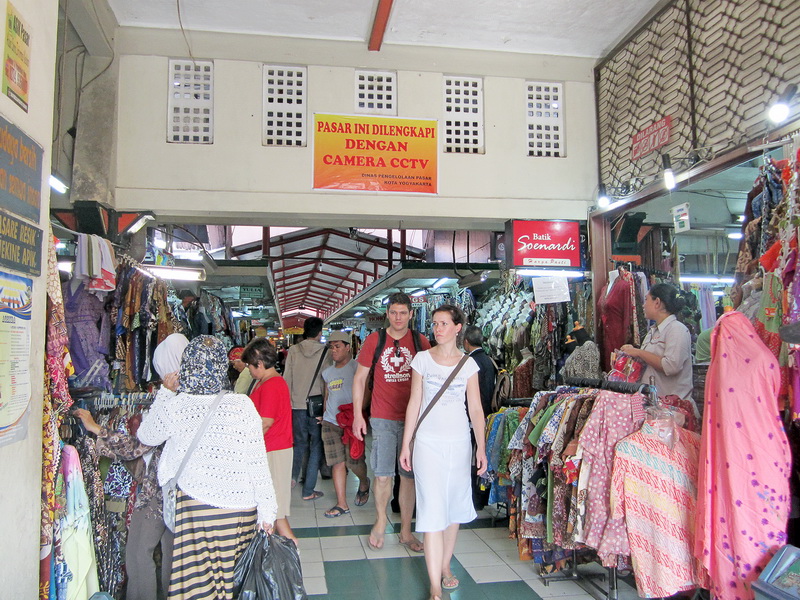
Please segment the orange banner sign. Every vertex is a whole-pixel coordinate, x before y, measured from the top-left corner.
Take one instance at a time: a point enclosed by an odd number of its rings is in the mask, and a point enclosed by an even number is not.
[[[386,117],[315,114],[314,123],[314,188],[356,191],[368,191],[436,194],[438,189],[437,121]]]

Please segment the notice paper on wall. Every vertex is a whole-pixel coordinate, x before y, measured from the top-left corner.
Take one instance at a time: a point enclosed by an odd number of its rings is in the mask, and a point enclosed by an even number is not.
[[[27,434],[27,424],[30,411],[31,389],[30,373],[32,280],[0,271],[0,447],[24,439]]]
[[[544,304],[570,301],[570,296],[568,284],[568,279],[564,277],[535,277],[532,279],[533,285],[534,299],[537,304]]]

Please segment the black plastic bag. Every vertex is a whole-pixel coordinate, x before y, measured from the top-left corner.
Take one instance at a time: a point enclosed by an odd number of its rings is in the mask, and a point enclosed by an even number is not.
[[[238,600],[308,600],[303,586],[301,566],[298,552],[294,542],[280,535],[267,535],[260,530],[243,554],[238,559],[234,571],[235,595]]]

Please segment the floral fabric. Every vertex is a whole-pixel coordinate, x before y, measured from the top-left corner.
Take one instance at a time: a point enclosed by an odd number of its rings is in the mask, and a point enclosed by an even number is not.
[[[230,387],[227,372],[228,365],[227,352],[223,344],[213,336],[202,335],[194,338],[184,350],[180,367],[178,393],[184,393],[198,395],[212,395]]]
[[[755,596],[751,585],[775,553],[786,541],[786,525],[790,503],[789,480],[791,465],[790,449],[779,411],[778,398],[780,375],[777,360],[760,339],[749,320],[742,313],[730,312],[720,317],[712,334],[712,358],[707,377],[698,487],[695,555],[710,578],[712,594],[721,600],[750,600]]]

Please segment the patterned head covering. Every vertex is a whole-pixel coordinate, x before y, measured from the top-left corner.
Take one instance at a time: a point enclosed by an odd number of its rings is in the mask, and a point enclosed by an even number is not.
[[[184,351],[180,367],[178,392],[200,395],[218,394],[221,390],[229,388],[229,381],[227,376],[228,360],[225,348],[221,341],[212,336],[203,335],[193,338]]]
[[[228,357],[230,361],[240,360],[243,354],[244,348],[240,346],[236,346],[231,349],[228,354]]]

